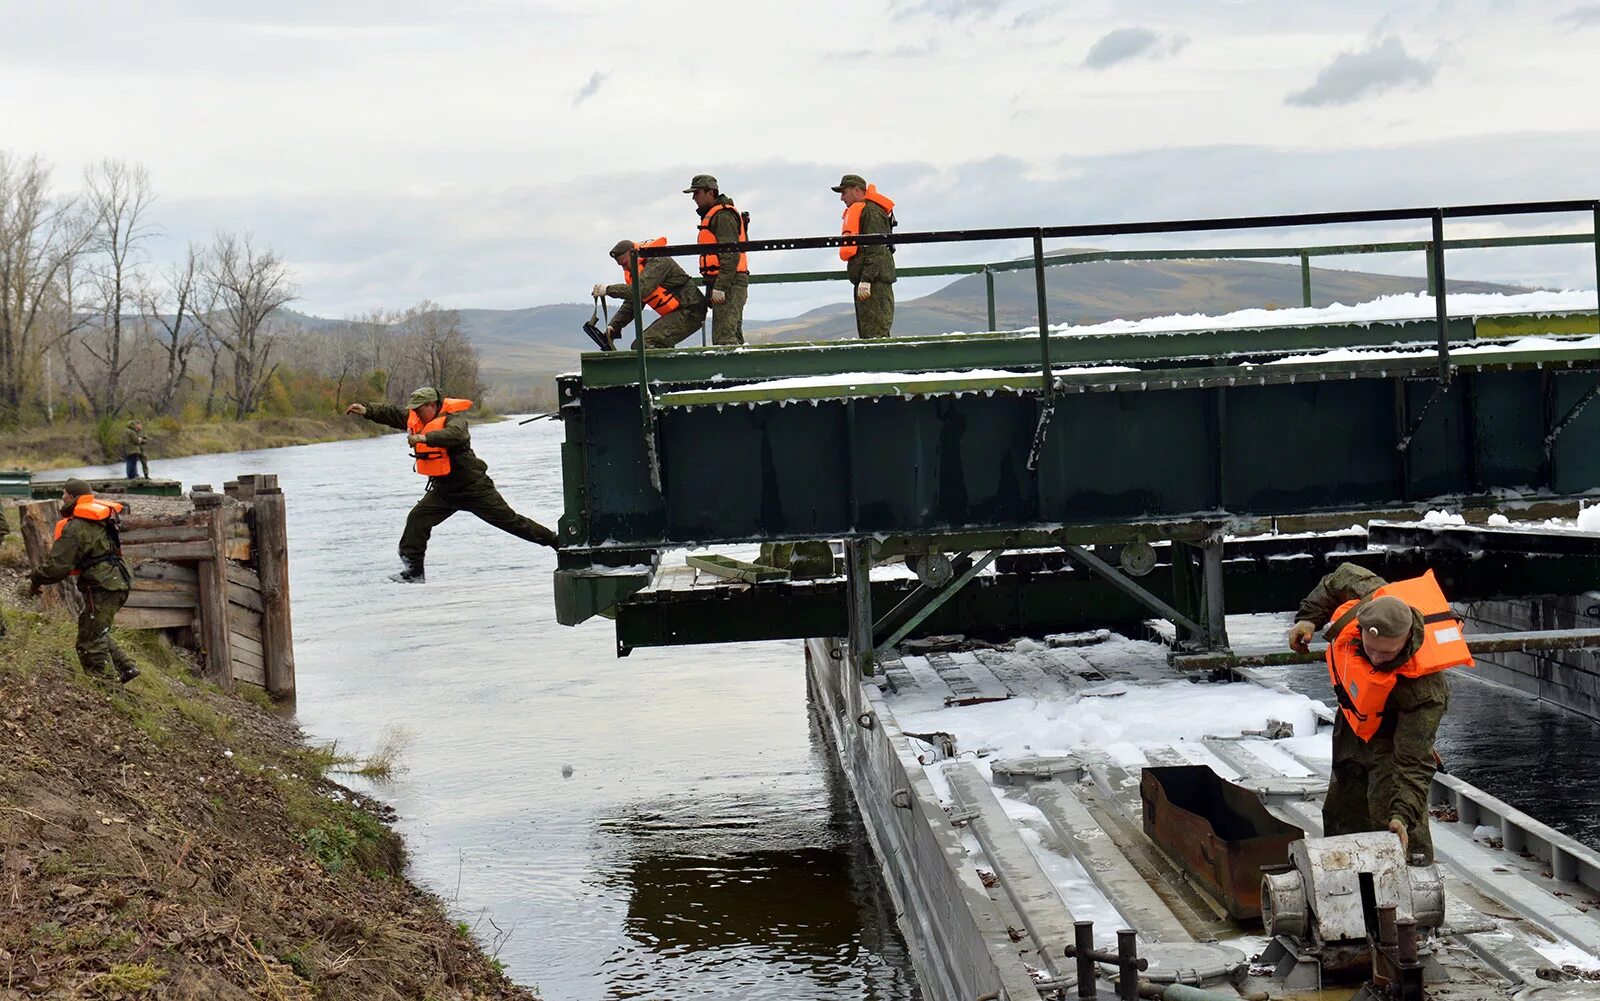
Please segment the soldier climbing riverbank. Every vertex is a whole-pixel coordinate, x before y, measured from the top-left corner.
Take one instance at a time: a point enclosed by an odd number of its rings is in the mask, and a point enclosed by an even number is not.
[[[41,588],[73,576],[83,597],[83,608],[78,617],[75,651],[85,671],[93,677],[114,677],[125,684],[140,674],[132,659],[116,644],[111,634],[112,621],[127,599],[133,578],[122,558],[117,518],[123,509],[122,503],[95,499],[87,482],[73,477],[63,485],[62,516],[55,525],[55,540],[44,564],[30,574],[28,588],[30,595],[37,595]]]
[[[424,495],[410,511],[398,547],[403,569],[389,578],[399,583],[425,583],[425,552],[434,527],[463,510],[520,539],[555,548],[556,532],[514,511],[500,494],[487,472],[487,465],[473,453],[465,412],[473,401],[447,398],[436,388],[422,386],[412,393],[405,408],[379,403],[351,403],[345,413],[408,432],[406,441],[413,447],[414,471],[428,478]]]

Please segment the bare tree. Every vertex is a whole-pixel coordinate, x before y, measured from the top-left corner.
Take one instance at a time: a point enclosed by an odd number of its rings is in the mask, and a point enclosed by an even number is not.
[[[164,354],[165,370],[153,397],[154,409],[159,413],[173,413],[179,390],[187,380],[190,356],[200,342],[203,332],[197,317],[212,312],[212,304],[201,297],[210,289],[200,281],[201,249],[192,243],[188,246],[185,260],[171,267],[163,277],[164,288],[145,288],[140,296],[141,312],[146,328],[154,332]]]
[[[0,149],[0,421],[15,420],[37,382],[46,350],[60,334],[60,283],[62,273],[81,252],[88,236],[70,199],[52,197],[48,190],[50,171],[38,157],[21,159]]]
[[[80,337],[82,348],[96,362],[85,378],[80,366],[69,369],[96,415],[120,413],[127,401],[122,379],[133,360],[126,320],[136,300],[143,243],[155,232],[147,217],[154,198],[145,167],[107,159],[85,170],[85,208],[93,231],[87,249],[93,256],[89,271],[96,296],[94,322],[86,326]]]
[[[219,232],[201,270],[207,294],[213,305],[206,313],[197,315],[219,354],[213,357],[213,392],[214,396],[220,351],[227,351],[232,364],[232,388],[226,397],[233,403],[234,417],[242,419],[255,410],[277,366],[271,359],[279,331],[267,322],[275,311],[297,296],[286,265],[271,249],[256,249],[250,236]]]
[[[431,301],[425,300],[405,312],[400,324],[408,358],[419,373],[425,384],[462,395],[477,394],[479,372],[478,353],[461,329],[459,312],[443,309]]]

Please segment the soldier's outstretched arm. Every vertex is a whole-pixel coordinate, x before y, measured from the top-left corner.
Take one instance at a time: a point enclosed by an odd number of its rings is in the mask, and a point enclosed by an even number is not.
[[[80,545],[80,533],[77,525],[69,521],[60,538],[55,540],[44,563],[30,574],[30,581],[37,586],[42,586],[57,583],[68,577],[76,562]]]
[[[405,408],[382,403],[366,403],[364,416],[367,420],[400,430],[406,430],[409,411]]]

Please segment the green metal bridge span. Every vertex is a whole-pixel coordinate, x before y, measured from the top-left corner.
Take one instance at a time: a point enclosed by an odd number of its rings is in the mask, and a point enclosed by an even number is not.
[[[1435,289],[1444,290],[1444,220],[1580,212],[1600,224],[1600,202],[1586,201],[894,236],[895,245],[1032,236],[1039,297],[1038,333],[990,333],[861,341],[583,355],[579,374],[560,377],[565,507],[556,591],[558,618],[569,625],[602,611],[618,617],[619,647],[797,635],[833,621],[869,670],[873,646],[921,631],[1083,626],[1126,619],[1133,610],[1172,620],[1184,642],[1205,650],[1227,645],[1222,613],[1298,598],[1268,563],[1226,571],[1224,535],[1263,521],[1308,516],[1336,525],[1434,506],[1567,505],[1600,487],[1600,422],[1586,408],[1600,391],[1597,312],[1452,317],[1442,293],[1433,318],[1385,322],[1091,335],[1052,333],[1045,315],[1045,237],[1232,230],[1406,220],[1431,223],[1429,241],[1272,250],[1281,257],[1363,246],[1426,250]],[[716,607],[667,609],[657,594],[633,597],[655,577],[663,549],[813,539],[845,540],[844,579],[807,589],[758,584],[725,589]],[[1047,609],[1014,621],[958,590],[1004,552],[1039,546],[1062,547],[1076,574],[1050,586],[990,568],[982,586],[1011,606]],[[1563,593],[1600,569],[1599,551],[1519,567],[1493,581],[1473,576],[1472,595]],[[954,555],[923,581],[885,588],[868,580],[874,557],[931,553]],[[1103,557],[1170,539],[1162,585],[1133,578]],[[750,251],[888,241],[879,236],[742,243]],[[645,249],[640,256],[699,254],[704,246]],[[1593,243],[1594,232],[1534,240]],[[896,602],[891,614],[874,620],[873,602]],[[1515,342],[1525,334],[1548,335],[1535,346]]]

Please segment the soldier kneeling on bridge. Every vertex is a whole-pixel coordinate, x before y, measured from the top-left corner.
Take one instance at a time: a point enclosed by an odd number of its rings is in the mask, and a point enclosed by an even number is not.
[[[1409,861],[1433,864],[1433,846],[1429,829],[1429,789],[1437,763],[1433,747],[1438,726],[1448,706],[1449,692],[1443,670],[1473,664],[1459,621],[1429,570],[1424,576],[1391,584],[1363,567],[1345,562],[1324,578],[1301,603],[1288,638],[1291,649],[1306,653],[1315,630],[1326,625],[1328,669],[1340,710],[1333,735],[1331,779],[1323,810],[1325,836],[1387,830],[1397,834]]]

